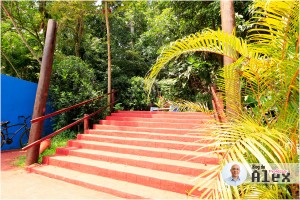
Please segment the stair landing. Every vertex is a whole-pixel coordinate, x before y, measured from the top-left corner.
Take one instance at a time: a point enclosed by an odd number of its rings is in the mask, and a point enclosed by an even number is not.
[[[119,111],[105,118],[107,120],[100,120],[99,124],[95,124],[93,129],[88,130],[83,134],[79,134],[77,139],[68,141],[68,146],[56,149],[56,154],[52,156],[44,157],[42,165],[33,165],[27,168],[29,171],[49,177],[61,180],[84,187],[113,195],[120,198],[133,199],[187,199],[187,192],[194,186],[196,176],[214,166],[219,161],[214,156],[210,155],[199,157],[197,151],[202,147],[201,151],[207,151],[205,140],[198,141],[205,138],[205,134],[195,134],[197,129],[214,120],[213,116],[203,113],[162,112],[134,111]],[[195,198],[202,192],[198,190],[194,195]]]

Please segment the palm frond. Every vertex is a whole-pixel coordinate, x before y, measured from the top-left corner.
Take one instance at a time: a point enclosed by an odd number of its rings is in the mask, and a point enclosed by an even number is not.
[[[286,186],[279,185],[265,184],[252,184],[245,187],[244,186],[244,190],[245,196],[244,194],[244,199],[292,199],[292,196],[289,191],[288,191]]]
[[[179,111],[184,112],[201,112],[210,113],[214,112],[210,110],[209,109],[207,105],[207,104],[199,102],[192,102],[184,100],[179,100],[175,101],[168,101],[169,104],[175,106],[173,107],[177,107]]]
[[[210,152],[204,153],[199,150],[199,157],[208,154],[214,154],[221,160],[215,168],[198,175],[199,183],[190,191],[190,195],[196,190],[200,190],[202,194],[201,198],[224,199],[257,198],[283,198],[292,196],[288,187],[280,186],[242,185],[238,187],[228,187],[221,178],[221,170],[225,164],[234,161],[241,162],[250,173],[249,163],[260,163],[270,168],[269,163],[292,163],[297,159],[296,145],[299,141],[298,135],[299,115],[298,111],[299,103],[299,60],[298,56],[299,38],[299,1],[254,0],[252,21],[253,29],[248,31],[247,42],[234,36],[226,34],[221,31],[206,30],[201,33],[197,33],[176,41],[163,50],[157,61],[149,73],[147,78],[149,91],[160,70],[168,65],[170,61],[190,52],[202,51],[220,54],[231,58],[236,62],[222,68],[218,82],[218,86],[225,95],[227,105],[239,107],[238,105],[231,105],[230,100],[241,99],[239,95],[251,96],[255,101],[249,110],[241,112],[241,116],[234,116],[230,122],[209,127],[212,132],[210,136],[211,142],[205,146],[211,148]],[[243,90],[240,94],[238,81],[243,81]]]
[[[214,126],[210,126],[214,140],[214,142],[208,145],[213,149],[209,152],[215,154],[220,158],[220,163],[217,167],[203,173],[198,176],[202,180],[191,190],[191,194],[196,188],[206,194],[205,198],[216,196],[219,193],[223,199],[231,199],[233,194],[237,198],[242,198],[242,194],[238,192],[241,188],[233,187],[231,193],[227,188],[229,187],[222,181],[221,172],[222,168],[228,163],[233,161],[237,161],[243,164],[249,173],[251,170],[249,163],[260,163],[270,168],[269,163],[283,163],[290,162],[290,154],[291,150],[294,146],[288,136],[284,132],[280,132],[275,129],[270,129],[259,124],[249,116],[246,115],[241,117],[237,120],[230,123],[220,124],[221,128]],[[204,188],[203,183],[210,182],[211,188]],[[288,148],[285,144],[292,144]],[[229,198],[224,198],[229,196]]]
[[[185,38],[176,41],[172,43],[164,49],[154,65],[151,69],[147,77],[146,85],[146,89],[149,91],[153,84],[156,77],[162,68],[166,66],[170,61],[179,57],[180,55],[199,51],[206,52],[210,52],[218,54],[224,55],[233,59],[236,60],[240,55],[244,57],[253,56],[252,54],[248,52],[247,43],[243,40],[219,30],[217,31],[207,30],[202,33],[198,33],[190,35]]]
[[[253,12],[252,23],[256,28],[249,30],[249,35],[247,39],[251,44],[249,47],[253,52],[259,52],[269,56],[281,58],[295,56],[290,52],[295,52],[297,37],[298,39],[299,27],[299,1],[275,1],[255,0],[253,5],[252,12]]]

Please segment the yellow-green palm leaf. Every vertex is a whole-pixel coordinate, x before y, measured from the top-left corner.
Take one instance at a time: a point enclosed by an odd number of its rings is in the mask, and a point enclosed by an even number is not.
[[[247,44],[244,40],[223,32],[224,31],[219,31],[207,30],[203,32],[190,35],[185,38],[176,41],[172,43],[167,47],[163,50],[160,56],[151,70],[147,78],[148,78],[147,84],[147,89],[151,89],[154,80],[162,68],[166,66],[170,61],[179,57],[180,55],[199,51],[206,52],[210,52],[218,54],[224,55],[233,59],[236,60],[241,56],[245,57],[254,56],[248,51]]]
[[[257,52],[262,53],[269,56],[276,57],[283,59],[285,57],[295,57],[294,51],[295,53],[297,39],[299,36],[299,1],[295,0],[276,1],[256,0],[253,6],[253,14],[252,23],[255,28],[249,30],[249,35],[247,39],[251,44],[250,46],[252,52]]]
[[[260,163],[268,167],[270,163],[288,163],[293,161],[289,159],[291,150],[294,146],[288,136],[284,132],[280,132],[275,129],[271,129],[262,126],[255,121],[249,116],[244,116],[233,122],[209,127],[213,134],[212,135],[212,143],[206,146],[205,148],[210,147],[211,149],[210,153],[216,154],[220,158],[220,163],[217,167],[203,173],[198,176],[202,180],[190,191],[190,195],[197,189],[204,192],[200,198],[213,198],[217,195],[221,199],[230,199],[234,196],[237,198],[244,198],[238,190],[242,187],[237,188],[235,187],[228,188],[222,179],[221,172],[224,166],[228,163],[233,161],[237,161],[243,164],[250,173],[251,167],[248,163]],[[208,153],[199,153],[199,156],[204,156]],[[207,130],[199,130],[199,134],[203,131],[207,132]],[[207,187],[206,183],[209,183],[210,187]],[[285,146],[285,144],[289,144],[289,146]],[[280,170],[280,165],[277,166]]]
[[[203,192],[202,197],[214,199],[226,199],[250,197],[255,198],[289,198],[294,197],[295,191],[292,187],[279,185],[271,186],[243,185],[239,187],[227,187],[223,181],[220,172],[225,164],[232,161],[239,161],[249,170],[249,163],[260,163],[267,166],[271,163],[290,163],[297,162],[297,155],[296,146],[299,142],[298,134],[299,116],[299,56],[298,52],[299,44],[299,1],[275,1],[255,0],[252,9],[253,13],[252,24],[254,28],[250,30],[246,41],[220,31],[205,30],[201,33],[197,33],[176,41],[164,49],[148,75],[148,91],[161,69],[167,66],[169,62],[183,54],[199,51],[211,52],[233,58],[235,62],[221,69],[221,79],[217,80],[222,93],[236,93],[235,97],[251,97],[255,101],[250,108],[244,107],[240,115],[236,115],[228,123],[209,128],[212,132],[211,143],[206,146],[213,149],[208,153],[214,153],[221,159],[217,167],[199,175],[199,182],[191,191],[198,189]],[[239,87],[234,83],[242,81],[243,86],[241,92]],[[225,101],[230,103],[230,97]],[[199,153],[200,157],[204,153]]]

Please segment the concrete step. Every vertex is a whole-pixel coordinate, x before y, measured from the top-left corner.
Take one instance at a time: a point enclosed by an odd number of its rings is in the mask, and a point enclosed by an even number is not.
[[[209,149],[204,147],[206,145],[202,143],[189,142],[185,142],[168,140],[162,140],[143,138],[129,138],[122,136],[110,136],[91,134],[79,134],[77,137],[78,139],[83,140],[102,142],[107,142],[111,143],[122,144],[138,146],[143,146],[161,148],[175,149],[182,150],[196,151],[197,150],[202,151],[206,151]]]
[[[192,131],[192,129],[180,129],[168,128],[150,127],[142,127],[124,126],[106,125],[94,124],[93,127],[93,129],[100,130],[109,130],[126,131],[141,132],[160,133],[164,133],[169,134],[167,133],[174,134],[186,134]]]
[[[138,146],[129,145],[123,144],[118,144],[106,142],[100,142],[81,140],[68,140],[68,147],[72,147],[104,151],[121,153],[152,157],[157,158],[165,158],[173,160],[181,160],[193,162],[197,163],[210,164],[215,164],[219,161],[215,156],[208,154],[205,156],[199,156],[199,153],[194,151],[180,150],[161,148]]]
[[[119,136],[131,138],[145,138],[154,139],[169,140],[187,142],[195,142],[197,141],[206,139],[205,135],[201,135],[181,134],[182,135],[174,134],[164,134],[160,133],[140,132],[128,131],[108,130],[103,130],[91,129],[86,131],[86,134],[106,135],[109,136]]]
[[[123,110],[119,110],[113,113],[120,114],[151,114],[155,115],[153,114],[164,115],[177,115],[186,116],[190,115],[203,116],[212,116],[213,114],[201,112],[177,112],[161,111],[131,111]]]
[[[40,166],[30,166],[29,171],[37,173],[48,177],[57,179],[81,186],[91,189],[104,192],[112,195],[126,199],[187,199],[187,197],[184,193],[182,194],[177,193],[159,189],[146,186],[139,184],[103,177],[91,174],[79,172],[77,171],[59,167],[48,165],[44,165]]]
[[[154,127],[167,128],[186,129],[190,129],[201,126],[201,124],[198,125],[189,123],[167,123],[157,122],[139,121],[127,121],[109,120],[100,120],[100,124],[105,125],[125,126],[144,127]]]
[[[55,156],[43,157],[43,166],[36,166],[28,167],[30,171],[54,178],[55,178],[120,197],[126,199],[186,199],[186,193],[194,186],[197,175],[202,173],[217,166],[218,158],[214,155],[208,152],[208,144],[214,139],[207,136],[207,126],[215,126],[213,116],[205,113],[161,112],[135,111],[118,111],[117,113],[113,113],[104,120],[99,121],[100,124],[94,124],[93,129],[86,130],[84,134],[79,134],[76,140],[68,140],[67,147],[57,148]],[[202,192],[197,190],[194,194],[198,196]],[[201,156],[198,155],[201,150]]]
[[[80,172],[114,179],[133,183],[137,183],[142,185],[156,188],[169,191],[176,192],[182,194],[191,189],[195,183],[194,178],[196,177],[166,172],[161,172],[163,171],[149,169],[122,164],[119,164],[95,160],[70,156],[56,156],[54,157],[48,157],[47,164],[50,165],[68,169],[75,170]]]
[[[178,119],[182,118],[187,119],[214,119],[214,117],[210,115],[191,114],[187,114],[185,115],[181,114],[165,113],[158,113],[160,114],[153,113],[147,112],[149,113],[112,113],[111,116],[126,117],[132,117],[149,118],[173,118]]]
[[[157,170],[174,173],[192,176],[196,176],[209,169],[215,166],[213,165],[207,165],[199,163],[194,163],[186,161],[174,160],[167,159],[163,158],[159,158],[143,156],[136,155],[111,152],[96,150],[85,149],[71,148],[65,147],[57,149],[57,154],[62,155],[67,155],[80,157],[109,162],[134,166],[150,169]]]
[[[182,118],[184,119],[172,118],[147,118],[147,122],[159,122],[176,123],[186,123],[199,124],[209,122],[207,121],[212,120],[208,118],[206,119],[188,119]],[[107,115],[106,120],[110,120],[127,121],[140,121],[144,120],[143,118],[139,117],[129,117],[131,116],[125,117],[112,116],[108,116]]]

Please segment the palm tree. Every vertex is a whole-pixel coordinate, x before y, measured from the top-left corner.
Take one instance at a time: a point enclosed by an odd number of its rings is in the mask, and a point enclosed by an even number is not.
[[[197,189],[203,191],[201,198],[226,199],[251,197],[256,199],[261,198],[273,198],[277,199],[296,198],[297,186],[293,185],[262,185],[244,184],[237,187],[227,187],[221,177],[221,171],[224,165],[232,161],[241,162],[250,173],[249,163],[260,163],[267,166],[271,163],[298,163],[296,145],[299,141],[298,134],[299,116],[298,112],[299,92],[299,51],[299,1],[255,0],[251,8],[253,15],[251,21],[252,27],[246,40],[228,34],[222,31],[205,30],[201,33],[193,34],[172,43],[166,48],[162,52],[156,63],[152,68],[147,78],[148,89],[150,88],[159,72],[164,67],[170,62],[183,54],[199,51],[217,53],[232,58],[235,62],[224,67],[220,74],[222,79],[217,83],[222,92],[227,91],[228,80],[241,81],[243,86],[241,90],[233,85],[232,90],[238,93],[245,100],[242,104],[243,108],[239,115],[231,116],[230,122],[208,127],[211,133],[210,153],[216,154],[219,158],[219,166],[199,175],[199,183],[191,190],[190,194]],[[239,78],[235,77],[235,73],[240,74]]]
[[[225,87],[228,88],[225,92],[227,98],[226,101],[226,105],[227,114],[238,114],[241,105],[240,104],[240,92],[236,92],[233,90],[228,89],[231,88],[240,88],[240,82],[235,80],[239,80],[239,76],[240,76],[238,72],[237,72],[233,74],[236,78],[231,79],[226,82],[227,86]],[[235,26],[235,18],[234,5],[233,0],[221,0],[220,2],[221,14],[221,18],[222,30],[227,33],[232,34],[234,34]],[[224,56],[223,57],[223,62],[224,66],[229,65],[234,62],[231,58]]]

